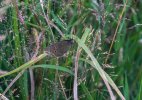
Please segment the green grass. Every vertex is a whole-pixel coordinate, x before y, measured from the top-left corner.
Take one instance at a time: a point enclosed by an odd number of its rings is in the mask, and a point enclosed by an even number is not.
[[[7,71],[5,75],[0,75],[0,93],[2,94],[15,77],[23,70],[25,71],[8,90],[4,95],[11,100],[18,100],[16,99],[26,100],[31,99],[31,76],[29,72],[29,68],[32,68],[34,77],[35,90],[33,91],[35,100],[53,99],[54,100],[67,100],[65,99],[74,100],[72,99],[78,100],[74,97],[76,93],[79,100],[101,100],[112,99],[114,95],[116,99],[137,100],[141,100],[142,98],[142,49],[142,32],[141,30],[142,26],[142,17],[141,12],[142,6],[142,2],[135,0],[111,1],[109,0],[94,2],[96,0],[54,0],[44,0],[43,10],[40,0],[25,0],[22,2],[15,2],[12,0],[13,7],[0,0],[1,4],[0,10],[5,7],[4,14],[0,12],[0,19],[2,15],[7,18],[0,23],[0,71]],[[66,39],[73,39],[74,43],[69,51],[68,51],[66,56],[59,58],[47,56],[44,52],[46,47],[55,42],[61,41]],[[74,79],[77,66],[78,64],[77,81],[77,88],[78,92],[73,92]],[[22,12],[22,16],[24,19],[24,24],[18,15],[18,12]],[[42,36],[39,43],[37,42],[40,35]],[[2,35],[4,35],[6,39],[1,40]],[[80,47],[82,49],[80,55],[79,53]],[[116,37],[112,40],[115,33]],[[113,40],[112,48],[110,47]],[[77,60],[77,55],[80,58]],[[125,7],[126,1],[128,2]],[[36,57],[32,56],[36,55]]]

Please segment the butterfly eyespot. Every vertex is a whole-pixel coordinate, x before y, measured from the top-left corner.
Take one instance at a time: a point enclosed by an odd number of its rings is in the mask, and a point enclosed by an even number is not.
[[[55,53],[58,51],[54,50]]]

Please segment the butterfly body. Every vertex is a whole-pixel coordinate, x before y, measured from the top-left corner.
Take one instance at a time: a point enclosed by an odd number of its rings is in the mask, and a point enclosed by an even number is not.
[[[50,55],[57,57],[60,57],[64,55],[70,48],[73,43],[73,40],[71,39],[69,40],[65,40],[55,43],[54,43],[50,45],[46,48],[46,52],[49,56]]]

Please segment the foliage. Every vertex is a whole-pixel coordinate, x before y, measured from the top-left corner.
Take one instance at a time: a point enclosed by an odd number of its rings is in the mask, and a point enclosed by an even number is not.
[[[89,100],[124,99],[123,95],[126,100],[141,100],[142,98],[142,59],[142,33],[141,29],[142,25],[142,14],[141,16],[142,2],[139,0],[125,0],[121,1],[99,0],[31,0],[19,0],[17,3],[16,0],[2,0],[0,7],[0,78],[0,93],[11,100],[15,100],[19,99],[24,100],[32,99],[33,93],[35,100],[53,99],[58,100],[70,99],[69,100],[76,99],[74,96],[74,77],[77,76],[77,93],[78,99],[85,100]],[[72,38],[75,42],[65,56],[61,57],[55,57],[45,54],[46,47],[53,43],[64,40],[67,40]],[[5,90],[16,76],[21,72],[19,71],[24,71],[8,90],[8,92]],[[111,86],[109,91],[107,84]],[[31,73],[31,72],[33,72],[33,78]],[[112,98],[114,94],[115,98]],[[81,50],[79,55],[80,48]],[[74,73],[77,72],[77,75]]]

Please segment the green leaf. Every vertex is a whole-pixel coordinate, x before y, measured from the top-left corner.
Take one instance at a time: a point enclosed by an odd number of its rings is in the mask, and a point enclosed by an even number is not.
[[[89,56],[91,58],[92,62],[90,63],[92,66],[93,67],[98,71],[103,80],[106,80],[113,88],[118,94],[121,98],[121,99],[125,100],[124,96],[122,95],[120,91],[117,87],[113,81],[105,71],[103,70],[98,62],[89,49],[79,38],[74,35],[73,34],[73,39],[77,42],[80,47],[82,47]]]
[[[45,53],[40,55],[39,56],[34,59],[33,59],[28,62],[13,70],[5,74],[0,76],[0,78],[7,76],[20,71],[23,70],[27,69],[28,68],[32,66],[30,65],[32,65],[39,61],[45,57],[46,57],[47,53],[46,55]]]
[[[81,84],[80,84],[83,90],[87,97],[87,100],[93,100],[93,98],[87,88],[82,82]]]
[[[40,68],[46,68],[58,70],[69,73],[72,75],[74,75],[72,71],[64,67],[56,65],[52,65],[43,64],[39,65],[35,65],[31,67],[36,68],[42,67]]]

